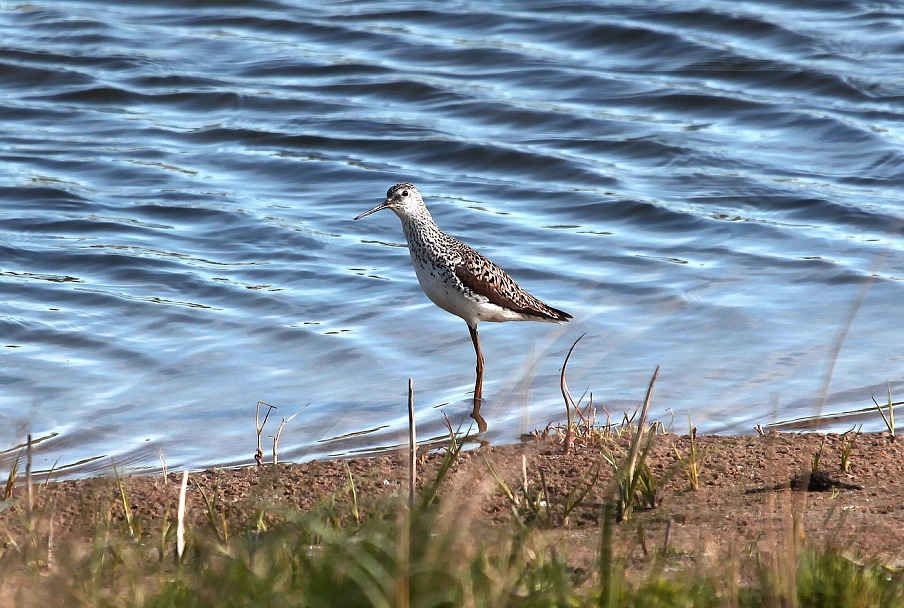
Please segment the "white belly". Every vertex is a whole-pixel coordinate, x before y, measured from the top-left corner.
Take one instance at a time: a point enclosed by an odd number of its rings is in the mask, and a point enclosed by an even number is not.
[[[463,319],[472,327],[476,327],[478,321],[499,322],[521,320],[530,320],[527,316],[491,303],[484,297],[462,291],[461,284],[450,270],[420,263],[413,255],[412,260],[418,281],[422,289],[431,301],[442,309]]]

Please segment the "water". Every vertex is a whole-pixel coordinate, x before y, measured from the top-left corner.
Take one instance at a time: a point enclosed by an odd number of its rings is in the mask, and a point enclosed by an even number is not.
[[[754,425],[866,406],[904,389],[904,77],[904,10],[894,2],[685,2],[467,3],[347,2],[316,8],[281,2],[71,2],[0,3],[0,445],[14,448],[28,432],[39,439],[34,466],[73,475],[158,468],[161,451],[170,468],[249,463],[256,445],[254,409],[258,399],[278,406],[263,434],[266,454],[280,418],[305,409],[283,429],[280,452],[285,459],[321,458],[394,446],[406,427],[406,379],[414,378],[421,438],[442,436],[445,413],[455,425],[467,420],[475,363],[465,324],[428,303],[415,282],[398,221],[389,211],[352,223],[399,180],[419,185],[440,226],[494,259],[534,294],[575,316],[570,324],[485,324],[481,331],[487,362],[484,409],[491,442],[516,442],[518,435],[564,417],[557,376],[568,346],[585,333],[569,365],[569,385],[617,415],[639,402],[656,363],[662,365],[651,415],[686,429],[686,411],[705,432],[751,433]],[[881,429],[877,414],[863,428]]]

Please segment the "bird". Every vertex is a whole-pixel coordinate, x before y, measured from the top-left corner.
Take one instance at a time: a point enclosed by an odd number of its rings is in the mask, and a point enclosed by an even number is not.
[[[423,291],[432,302],[442,309],[463,319],[467,324],[476,355],[476,378],[471,417],[477,422],[479,431],[484,432],[488,426],[480,414],[484,367],[484,361],[478,331],[478,322],[536,321],[561,323],[571,319],[572,315],[548,305],[522,288],[499,266],[464,243],[442,231],[432,217],[418,188],[411,183],[403,182],[390,187],[383,202],[353,219],[357,220],[385,209],[393,211],[401,221],[416,276]]]

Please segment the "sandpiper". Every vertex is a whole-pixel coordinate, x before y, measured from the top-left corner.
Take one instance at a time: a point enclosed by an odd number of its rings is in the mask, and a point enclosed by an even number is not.
[[[389,188],[384,202],[353,219],[357,220],[383,209],[390,209],[400,218],[417,278],[423,291],[439,307],[461,318],[467,323],[475,350],[477,359],[472,418],[476,419],[480,432],[486,431],[486,423],[480,415],[484,362],[478,334],[478,322],[483,321],[493,322],[522,321],[567,322],[572,317],[567,313],[549,306],[523,289],[500,267],[464,243],[446,234],[438,227],[428,210],[418,189],[412,183],[400,183]]]

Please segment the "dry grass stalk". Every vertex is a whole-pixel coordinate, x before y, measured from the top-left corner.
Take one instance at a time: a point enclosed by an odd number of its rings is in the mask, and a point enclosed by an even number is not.
[[[167,484],[167,477],[168,471],[164,453],[161,447],[158,452],[158,456],[161,463],[161,468],[164,486]]]
[[[264,427],[268,419],[270,414],[277,407],[261,401],[258,401],[256,405],[256,422],[257,444],[255,455],[255,460],[258,467],[263,465],[262,435]],[[262,423],[260,419],[260,411],[262,405],[269,407],[265,415]]]
[[[26,453],[26,477],[27,499],[27,512],[30,514],[33,508],[33,491],[32,468],[32,434],[27,434]]]
[[[417,449],[416,428],[414,403],[413,380],[409,378],[408,385],[408,404],[409,426],[409,505],[414,506],[416,495],[416,481],[417,477],[416,462]]]
[[[184,469],[181,483],[177,513],[177,561],[181,563],[185,547],[185,529],[186,495],[189,473]]]
[[[53,568],[54,554],[54,539],[56,508],[56,500],[52,499],[50,507],[50,512],[48,520],[47,545],[46,554],[46,565],[48,569]]]
[[[124,482],[120,477],[114,464],[113,470],[123,509],[125,519],[130,535],[133,539],[137,539],[140,535],[136,533],[137,527],[132,515],[131,505],[126,492]]]
[[[297,416],[309,404],[307,404],[301,409],[287,419],[283,417],[276,433],[273,437],[273,446],[272,461],[274,465],[278,464],[278,445],[281,434],[285,425]]]
[[[576,412],[580,415],[580,411],[573,399],[566,382],[566,370],[567,364],[577,344],[587,334],[583,334],[577,338],[570,348],[563,363],[560,375],[560,388],[566,407],[566,419],[567,423],[566,434],[563,449],[563,454],[568,454],[574,442],[575,434],[575,428],[574,417]]]
[[[840,330],[827,357],[827,368],[824,374],[823,383],[819,393],[820,397],[816,407],[817,415],[822,416],[827,401],[833,373],[839,357],[840,351],[845,341],[851,327],[868,293],[876,279],[877,272],[884,262],[887,255],[887,250],[876,257],[871,271],[861,288],[856,298],[851,302],[851,306],[845,318],[842,322]]]
[[[7,480],[4,493],[4,501],[10,500],[13,496],[13,495],[18,477],[19,468],[19,464],[21,457],[21,451],[20,455],[13,459],[10,466],[10,471]]]

